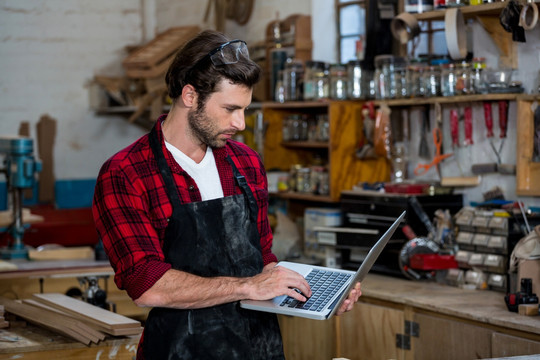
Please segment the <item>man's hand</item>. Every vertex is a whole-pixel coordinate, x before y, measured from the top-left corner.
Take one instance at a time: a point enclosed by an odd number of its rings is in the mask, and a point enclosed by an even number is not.
[[[336,315],[340,315],[353,309],[354,305],[358,300],[362,293],[361,292],[361,284],[358,282],[355,286],[351,291],[347,299],[346,299],[338,310],[336,314]]]
[[[286,295],[290,296],[300,301],[305,302],[312,294],[311,290],[307,282],[302,275],[294,271],[281,266],[276,266],[276,263],[271,263],[266,265],[261,273],[253,277],[246,279],[250,289],[248,298],[252,300],[266,300],[271,299],[277,296]]]

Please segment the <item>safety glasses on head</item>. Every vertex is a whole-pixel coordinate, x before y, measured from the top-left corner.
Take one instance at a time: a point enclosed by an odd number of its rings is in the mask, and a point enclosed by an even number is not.
[[[207,55],[211,60],[214,65],[224,65],[237,63],[242,56],[247,59],[249,58],[249,54],[247,46],[245,42],[241,40],[235,39],[237,40],[232,40],[225,43],[213,50]]]

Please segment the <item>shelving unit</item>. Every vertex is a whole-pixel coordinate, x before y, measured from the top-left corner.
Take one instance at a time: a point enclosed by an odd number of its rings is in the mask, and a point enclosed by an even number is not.
[[[282,103],[264,102],[262,106],[264,120],[267,126],[264,153],[264,162],[267,170],[278,169],[282,171],[287,171],[295,164],[309,165],[313,162],[314,156],[318,155],[328,160],[328,166],[330,189],[329,196],[289,192],[273,194],[286,199],[319,202],[339,202],[341,191],[350,189],[360,182],[367,182],[388,181],[390,177],[390,165],[386,159],[361,160],[356,157],[356,151],[360,140],[363,136],[361,113],[363,102],[355,101],[324,101],[322,102],[290,102]],[[329,122],[329,142],[282,142],[282,136],[283,119],[292,114],[328,114]]]
[[[480,22],[484,28],[491,37],[499,49],[502,55],[500,59],[501,64],[516,69],[518,66],[518,60],[516,47],[512,39],[512,35],[504,30],[500,24],[499,16],[502,10],[507,6],[507,2],[503,1],[488,3],[484,4],[459,7],[465,19],[475,19]],[[444,21],[445,17],[446,9],[439,9],[414,15],[418,21]]]
[[[465,18],[470,18],[476,16],[498,16],[503,8],[508,4],[505,2],[495,2],[483,4],[468,6],[463,6],[459,7],[463,14]],[[445,14],[445,9],[440,9],[417,14],[414,15],[418,21],[423,21],[444,20]]]

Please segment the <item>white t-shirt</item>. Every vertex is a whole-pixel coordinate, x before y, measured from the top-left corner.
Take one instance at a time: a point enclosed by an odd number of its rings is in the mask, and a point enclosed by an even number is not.
[[[169,143],[165,142],[167,148],[171,153],[178,164],[193,178],[199,189],[203,201],[224,197],[223,191],[220,180],[214,156],[211,147],[207,146],[207,150],[203,160],[199,163],[197,163],[178,149]]]

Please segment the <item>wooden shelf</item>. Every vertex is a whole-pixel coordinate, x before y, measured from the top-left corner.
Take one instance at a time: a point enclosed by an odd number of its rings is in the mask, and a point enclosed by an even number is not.
[[[529,95],[521,94],[504,93],[502,94],[484,94],[464,95],[448,97],[433,97],[421,98],[399,99],[374,100],[375,105],[385,104],[389,106],[410,106],[432,104],[438,103],[442,104],[475,102],[492,101],[504,100],[513,101]]]
[[[288,148],[297,148],[316,149],[328,149],[329,144],[327,143],[329,142],[306,141],[288,141],[286,142],[282,142],[281,145]]]
[[[470,18],[476,16],[498,16],[500,12],[507,4],[507,2],[494,2],[484,4],[467,6],[463,6],[459,7],[465,18]],[[444,20],[445,14],[445,9],[438,9],[435,10],[414,15],[418,21],[423,21]]]
[[[262,108],[285,109],[295,109],[318,108],[325,108],[329,106],[329,101],[293,101],[281,103],[277,102],[262,102]]]
[[[278,192],[276,193],[271,193],[270,195],[285,199],[304,200],[304,201],[317,202],[331,203],[335,203],[340,202],[333,199],[329,196],[318,195],[314,194],[294,192]]]

